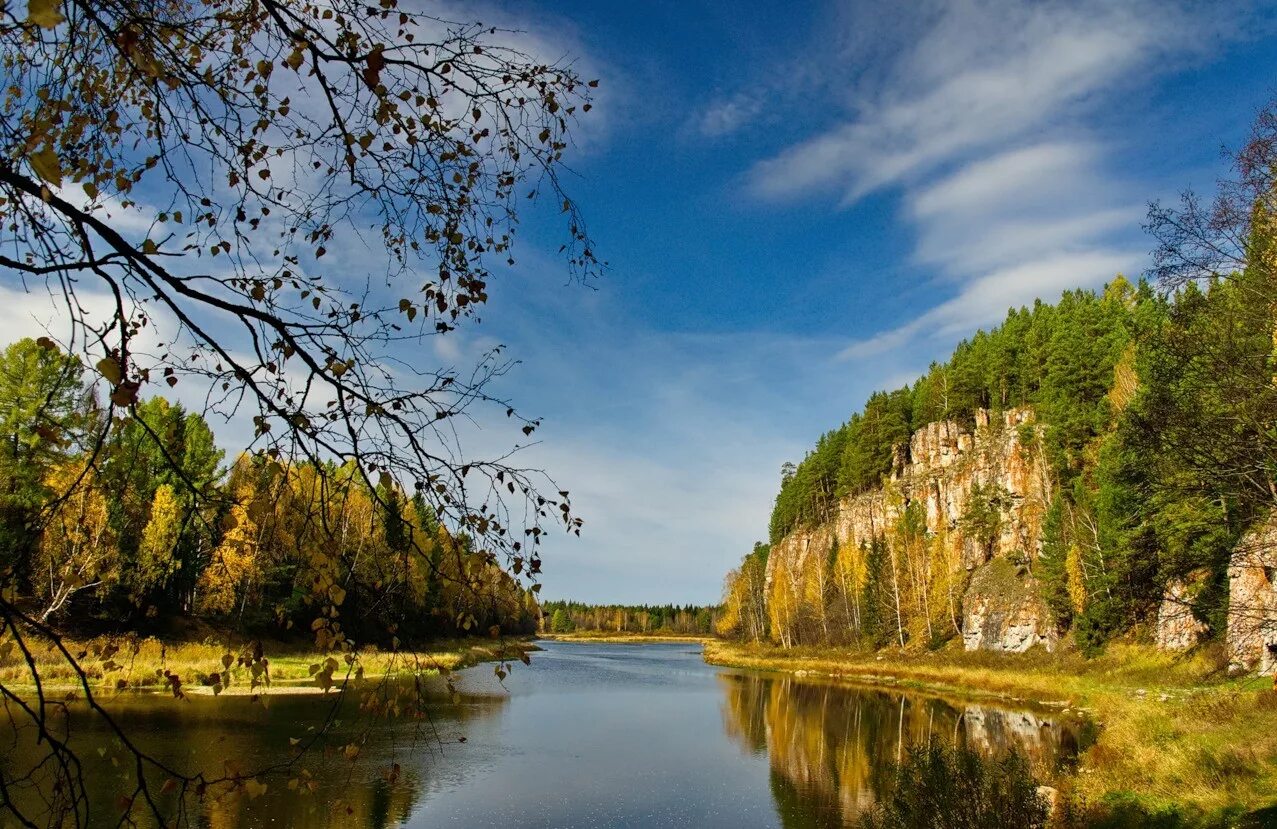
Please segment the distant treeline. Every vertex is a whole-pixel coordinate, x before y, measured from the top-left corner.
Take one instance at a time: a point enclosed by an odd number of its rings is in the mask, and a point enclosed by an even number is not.
[[[657,633],[669,633],[689,635],[712,635],[719,612],[718,606],[678,605],[594,605],[570,601],[547,601],[542,604],[542,624],[544,632],[559,633],[582,632],[607,632],[644,634]]]
[[[227,466],[205,418],[159,396],[137,403],[134,415],[105,428],[113,410],[100,404],[80,362],[48,343],[24,339],[0,352],[0,567],[19,586],[19,600],[32,616],[52,624],[147,630],[193,618],[240,630],[278,633],[295,628],[331,642],[348,635],[366,642],[372,631],[392,631],[402,638],[494,632],[531,633],[540,614],[535,598],[465,534],[445,529],[420,494],[409,495],[386,477],[372,486],[353,464],[282,463],[262,455],[243,455]]]

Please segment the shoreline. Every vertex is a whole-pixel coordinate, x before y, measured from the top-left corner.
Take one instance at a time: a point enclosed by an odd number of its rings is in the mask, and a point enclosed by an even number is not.
[[[572,642],[590,642],[610,644],[649,644],[672,643],[695,643],[705,645],[718,640],[711,636],[702,636],[675,634],[664,635],[660,634],[614,633],[600,632],[584,632],[582,633],[546,633],[536,635],[537,640]]]
[[[321,653],[296,644],[270,643],[264,651],[270,667],[271,683],[252,686],[247,669],[236,664],[228,670],[223,667],[222,656],[238,654],[245,644],[141,639],[136,643],[137,651],[126,651],[127,640],[117,636],[82,642],[64,640],[70,650],[81,650],[90,655],[80,661],[95,696],[105,700],[122,696],[172,693],[164,672],[170,670],[181,678],[181,691],[185,696],[216,697],[324,695],[340,688],[349,667],[341,654]],[[361,682],[371,682],[391,677],[436,676],[486,663],[523,660],[538,648],[532,635],[494,639],[448,639],[421,643],[415,648],[386,652],[369,646],[356,652],[364,671]],[[42,674],[54,677],[41,682],[45,692],[81,694],[83,687],[64,660],[52,658],[49,651],[37,654]],[[25,666],[6,663],[0,667],[0,682],[16,691],[33,691],[36,686],[21,681]],[[328,691],[313,679],[320,664],[330,657],[341,661]],[[228,672],[233,680],[216,692],[211,677]],[[109,644],[119,649],[103,656],[102,645]]]
[[[999,654],[946,651],[922,653],[873,653],[837,648],[791,649],[716,641],[705,643],[704,661],[717,666],[850,682],[860,685],[918,691],[975,700],[1042,706],[1087,717],[1097,728],[1096,740],[1079,755],[1077,768],[1061,781],[1061,793],[1075,813],[1134,808],[1143,819],[1179,820],[1166,826],[1206,825],[1277,804],[1277,695],[1268,678],[1225,679],[1205,653],[1177,657],[1134,645],[1117,646],[1089,661],[1076,654]]]

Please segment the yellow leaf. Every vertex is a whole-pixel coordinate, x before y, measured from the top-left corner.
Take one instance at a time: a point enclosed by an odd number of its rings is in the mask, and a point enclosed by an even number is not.
[[[66,19],[61,13],[59,0],[28,0],[28,21],[44,28],[50,29],[55,28]]]
[[[119,385],[122,379],[122,371],[118,362],[111,358],[105,358],[97,362],[96,367],[105,379],[113,385]]]
[[[51,146],[46,145],[44,149],[32,154],[29,158],[31,165],[39,177],[55,187],[61,186],[62,180],[62,173],[59,158]]]

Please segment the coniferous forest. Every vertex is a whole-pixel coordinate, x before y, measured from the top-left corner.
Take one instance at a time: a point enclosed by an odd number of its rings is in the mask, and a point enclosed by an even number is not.
[[[545,632],[557,633],[590,632],[627,634],[668,634],[692,636],[709,636],[713,634],[717,608],[710,606],[686,605],[605,605],[559,600],[541,602]]]
[[[932,422],[952,421],[969,430],[982,409],[995,421],[1004,410],[1027,408],[1034,422],[1021,426],[1020,443],[1040,447],[1054,491],[1046,510],[1035,579],[1060,631],[1071,631],[1084,649],[1093,649],[1151,619],[1169,583],[1194,576],[1198,586],[1191,610],[1216,636],[1224,633],[1229,556],[1241,536],[1274,507],[1272,484],[1277,469],[1277,389],[1274,384],[1273,229],[1262,207],[1257,207],[1248,244],[1251,266],[1211,279],[1135,284],[1119,276],[1099,291],[1071,290],[1055,301],[1010,310],[1003,324],[961,342],[947,361],[935,364],[911,386],[875,393],[845,424],[823,435],[800,463],[786,466],[770,521],[770,543],[757,545],[728,579],[721,631],[755,640],[767,639],[770,624],[764,578],[769,550],[791,532],[830,521],[840,500],[881,487],[913,432]],[[898,587],[884,549],[865,550],[863,571],[849,580],[832,577],[812,602],[833,609],[863,607],[863,618],[844,611],[833,634],[811,633],[811,638],[884,645],[896,638],[885,618]],[[975,493],[962,523],[970,535],[998,531],[998,492]],[[894,534],[918,539],[919,555],[928,555],[918,516],[906,512]],[[836,568],[836,550],[825,568]]]

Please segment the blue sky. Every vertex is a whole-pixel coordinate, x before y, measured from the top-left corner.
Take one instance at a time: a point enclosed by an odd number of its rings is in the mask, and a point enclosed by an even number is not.
[[[482,323],[428,343],[417,360],[463,367],[497,342],[522,361],[498,389],[545,423],[521,461],[550,470],[587,522],[581,539],[551,538],[545,554],[545,596],[603,602],[715,602],[723,577],[765,532],[782,462],[798,460],[819,434],[843,422],[873,390],[908,383],[962,338],[1003,318],[1008,307],[1144,270],[1150,243],[1139,228],[1149,200],[1172,199],[1186,187],[1208,192],[1224,169],[1219,148],[1240,142],[1255,112],[1277,89],[1276,4],[1132,2],[1021,3],[1004,0],[905,3],[523,2],[427,7],[453,19],[476,19],[521,31],[510,38],[549,61],[569,56],[583,75],[602,79],[597,106],[581,126],[567,186],[584,210],[609,272],[591,286],[571,285],[555,252],[563,238],[553,209],[526,215],[513,270],[496,272]],[[0,328],[19,334],[39,334],[40,298],[0,289]],[[502,421],[468,436],[473,454],[499,455],[523,437]],[[223,444],[233,448],[244,428],[214,423]]]
[[[564,286],[548,256],[529,266],[527,247],[551,250],[552,224],[528,226],[519,291],[500,294],[481,328],[526,361],[508,383],[525,408],[547,417],[541,444],[530,452],[570,488],[587,525],[581,541],[550,543],[546,594],[598,601],[713,601],[724,575],[765,531],[782,461],[799,459],[820,433],[844,421],[873,389],[907,383],[976,328],[998,322],[1009,306],[1144,270],[1150,243],[1139,227],[1150,200],[1173,198],[1187,186],[1208,192],[1223,170],[1219,148],[1240,141],[1258,107],[1277,90],[1277,50],[1271,37],[1272,7],[1235,4],[958,2],[903,4],[643,3],[559,2],[500,6],[497,12],[576,56],[583,71],[604,80],[598,123],[588,123],[571,185],[612,268],[592,290]],[[525,284],[537,295],[532,311],[512,309]]]

